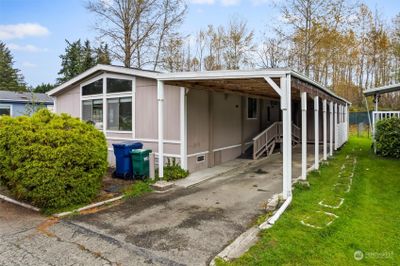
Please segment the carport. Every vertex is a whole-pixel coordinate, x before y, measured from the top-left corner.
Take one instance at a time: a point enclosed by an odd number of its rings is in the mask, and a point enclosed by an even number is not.
[[[157,77],[158,122],[158,157],[159,175],[163,178],[164,150],[164,126],[165,122],[164,105],[164,86],[170,85],[180,87],[182,95],[180,105],[181,120],[180,124],[181,140],[181,164],[183,168],[187,167],[188,156],[187,152],[188,136],[187,131],[188,120],[187,116],[188,104],[186,95],[191,90],[208,91],[209,99],[208,103],[213,101],[212,93],[222,93],[228,95],[238,95],[244,97],[252,97],[258,99],[266,99],[280,101],[281,118],[279,130],[282,155],[283,197],[286,199],[291,197],[292,175],[292,146],[294,139],[298,137],[301,144],[301,178],[306,178],[307,166],[307,143],[311,142],[314,146],[314,153],[315,159],[314,168],[319,169],[319,152],[322,145],[323,161],[348,140],[348,110],[350,103],[346,100],[336,95],[331,91],[300,74],[289,69],[268,69],[253,71],[235,71],[186,72],[162,74]],[[267,129],[259,134],[262,141],[253,143],[254,154],[262,148],[264,153],[268,153],[269,137]],[[240,149],[244,154],[247,144],[243,136],[244,127],[242,123]],[[213,159],[215,153],[214,144],[210,137],[208,153],[209,158]],[[209,117],[208,121],[213,121],[214,112],[212,105],[208,104]],[[208,129],[209,136],[214,135],[213,124],[209,122]],[[209,168],[214,165],[209,163]]]

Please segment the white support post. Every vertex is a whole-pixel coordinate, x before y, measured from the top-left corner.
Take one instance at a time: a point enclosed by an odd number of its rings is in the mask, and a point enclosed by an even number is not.
[[[348,141],[349,137],[349,104],[346,104],[346,141]]]
[[[323,159],[326,160],[327,160],[327,100],[325,99],[323,99]]]
[[[157,85],[157,89],[158,111],[158,160],[159,178],[161,179],[163,178],[164,156],[164,103],[164,82],[159,80],[158,79]]]
[[[107,115],[108,117],[107,110],[107,100],[106,96],[107,88],[107,80],[105,76],[103,78],[103,91],[102,95],[103,109],[102,129],[103,132],[106,137],[107,123]],[[82,106],[81,107],[82,109]]]
[[[337,116],[338,118],[337,111],[337,103],[335,103],[334,106],[334,150],[337,150],[338,146],[337,125]]]
[[[292,127],[291,114],[291,86],[290,75],[286,75],[280,79],[281,89],[282,93],[281,98],[282,122],[283,130],[283,192],[283,198],[286,199],[291,197],[292,175],[292,163],[291,159],[292,145],[292,138],[291,131]]]
[[[315,96],[314,99],[314,130],[315,150],[315,163],[314,165],[316,170],[320,169],[319,168],[319,100],[318,96]]]
[[[330,135],[329,133],[330,139],[330,156],[334,155],[333,154],[333,102],[330,102],[329,107],[330,105],[330,113],[329,117],[330,123]]]
[[[180,155],[181,167],[186,170],[187,170],[187,101],[186,90],[183,86],[180,89]]]
[[[301,102],[302,118],[302,122],[301,126],[302,132],[301,137],[302,135],[302,158],[301,160],[302,164],[301,177],[304,181],[306,179],[307,171],[307,93],[305,92],[301,92]]]

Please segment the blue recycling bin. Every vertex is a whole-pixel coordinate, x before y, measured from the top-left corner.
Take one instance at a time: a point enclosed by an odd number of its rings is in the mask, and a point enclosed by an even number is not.
[[[128,179],[132,179],[133,177],[133,173],[131,157],[131,151],[135,149],[142,149],[144,145],[140,142],[131,141],[129,142],[124,142],[116,144],[113,144],[114,156],[115,154],[116,162],[116,169],[113,173],[113,177],[118,178]]]

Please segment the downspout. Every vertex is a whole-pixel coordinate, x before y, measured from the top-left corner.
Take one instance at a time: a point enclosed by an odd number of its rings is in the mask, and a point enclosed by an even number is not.
[[[273,226],[290,204],[292,200],[292,195],[290,195],[281,206],[274,214],[273,216],[272,216],[266,221],[260,225],[259,224],[259,229],[267,229]]]

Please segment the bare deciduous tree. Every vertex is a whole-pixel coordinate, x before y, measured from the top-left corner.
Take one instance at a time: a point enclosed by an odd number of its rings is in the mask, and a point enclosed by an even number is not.
[[[186,4],[183,0],[91,0],[87,4],[87,9],[97,15],[97,21],[94,28],[99,32],[101,40],[106,40],[110,42],[112,54],[114,58],[124,63],[126,67],[142,67],[150,65],[152,69],[157,69],[160,58],[160,54],[166,38],[175,32],[182,21],[186,12]]]

